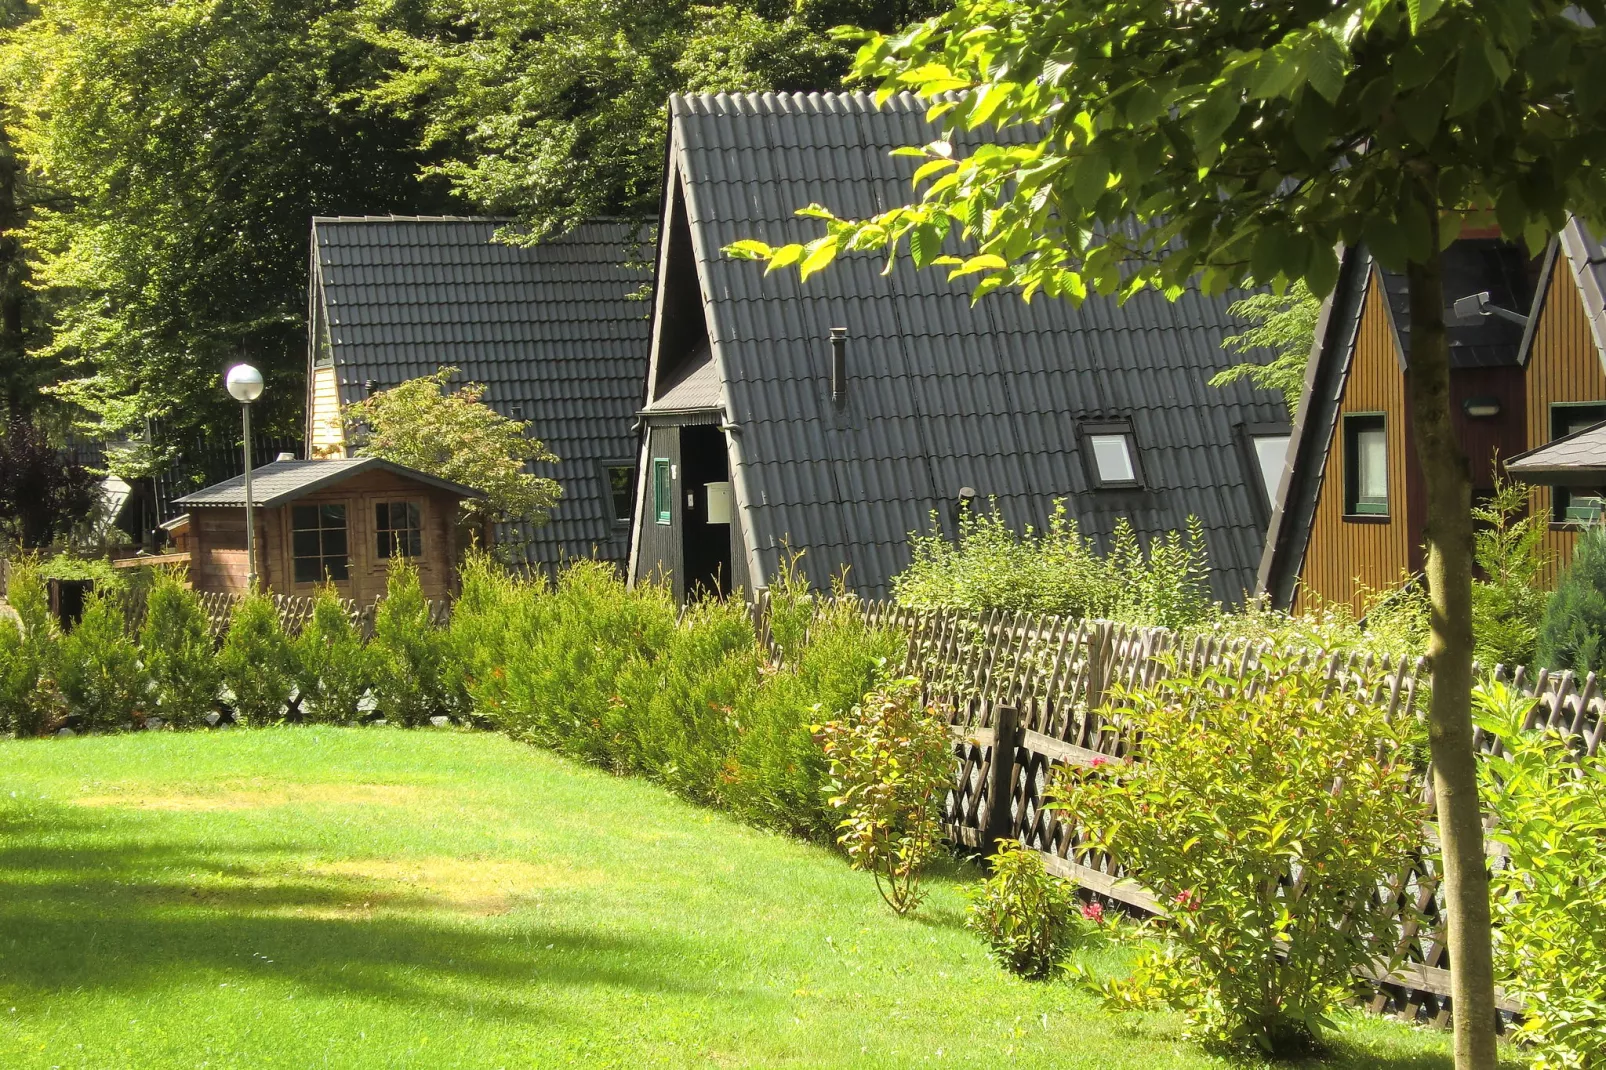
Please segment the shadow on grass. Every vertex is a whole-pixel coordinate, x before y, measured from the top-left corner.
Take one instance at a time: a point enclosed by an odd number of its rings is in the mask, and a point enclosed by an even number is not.
[[[150,840],[131,829],[109,838],[103,815],[89,820],[69,807],[35,807],[24,821],[14,813],[0,821],[6,845],[0,848],[0,945],[4,987],[40,995],[61,990],[153,991],[202,980],[295,986],[394,1002],[453,1006],[517,1018],[554,1017],[554,1009],[529,999],[529,985],[604,986],[654,993],[706,991],[674,964],[693,949],[671,934],[646,938],[544,925],[527,914],[508,925],[483,916],[519,905],[511,898],[488,912],[389,882],[284,869],[282,847]]]

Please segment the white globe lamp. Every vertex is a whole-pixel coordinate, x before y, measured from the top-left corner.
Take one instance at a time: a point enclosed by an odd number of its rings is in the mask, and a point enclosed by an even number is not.
[[[252,486],[252,445],[250,407],[263,393],[264,381],[260,371],[251,365],[242,363],[232,366],[226,374],[225,385],[229,395],[242,404],[244,467],[244,484],[247,563],[248,567],[247,588],[249,592],[256,592],[258,577],[255,548],[254,505]]]

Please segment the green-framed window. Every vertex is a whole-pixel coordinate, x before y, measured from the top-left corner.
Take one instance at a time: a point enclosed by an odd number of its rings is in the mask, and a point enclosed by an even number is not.
[[[1345,469],[1345,514],[1355,516],[1389,516],[1388,457],[1386,418],[1382,413],[1347,414],[1344,418]]]
[[[663,525],[671,524],[673,507],[671,461],[667,458],[654,458],[652,463],[653,467],[653,484],[654,506],[657,523]]]
[[[1553,512],[1552,523],[1590,523],[1600,519],[1603,511],[1602,498],[1582,490],[1564,487],[1553,487],[1552,492]],[[1550,408],[1552,440],[1563,438],[1593,426],[1606,419],[1606,403],[1553,403]]]

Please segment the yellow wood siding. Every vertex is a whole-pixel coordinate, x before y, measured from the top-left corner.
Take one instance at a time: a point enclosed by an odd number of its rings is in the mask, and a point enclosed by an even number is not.
[[[1532,351],[1526,369],[1528,387],[1527,436],[1528,448],[1536,448],[1551,440],[1551,404],[1561,402],[1606,402],[1606,376],[1577,286],[1571,277],[1566,259],[1558,256],[1534,334]],[[1552,524],[1546,536],[1545,547],[1553,557],[1550,581],[1554,581],[1554,570],[1570,560],[1577,540],[1577,529]],[[1548,488],[1534,488],[1530,506],[1547,517],[1552,515],[1552,491]]]
[[[344,456],[345,443],[341,418],[335,369],[331,365],[313,368],[308,448],[310,457]]]
[[[1385,298],[1374,271],[1365,297],[1353,360],[1345,385],[1303,563],[1294,607],[1296,612],[1308,611],[1324,603],[1347,603],[1360,613],[1367,591],[1393,586],[1410,565],[1410,550],[1406,509],[1407,471],[1406,413],[1403,377]],[[1388,518],[1348,518],[1344,514],[1345,481],[1344,414],[1379,413],[1385,414],[1389,509]]]

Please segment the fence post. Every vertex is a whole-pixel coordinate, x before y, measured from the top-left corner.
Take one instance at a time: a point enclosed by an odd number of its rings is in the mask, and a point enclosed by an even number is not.
[[[1106,702],[1111,681],[1114,658],[1114,627],[1108,620],[1095,623],[1087,644],[1088,682],[1085,703],[1088,714],[1097,713]]]
[[[1015,706],[993,705],[994,739],[988,779],[988,812],[981,845],[985,857],[996,852],[998,840],[1012,837],[1013,831],[1012,799],[1016,754],[1020,739],[1020,712]]]

